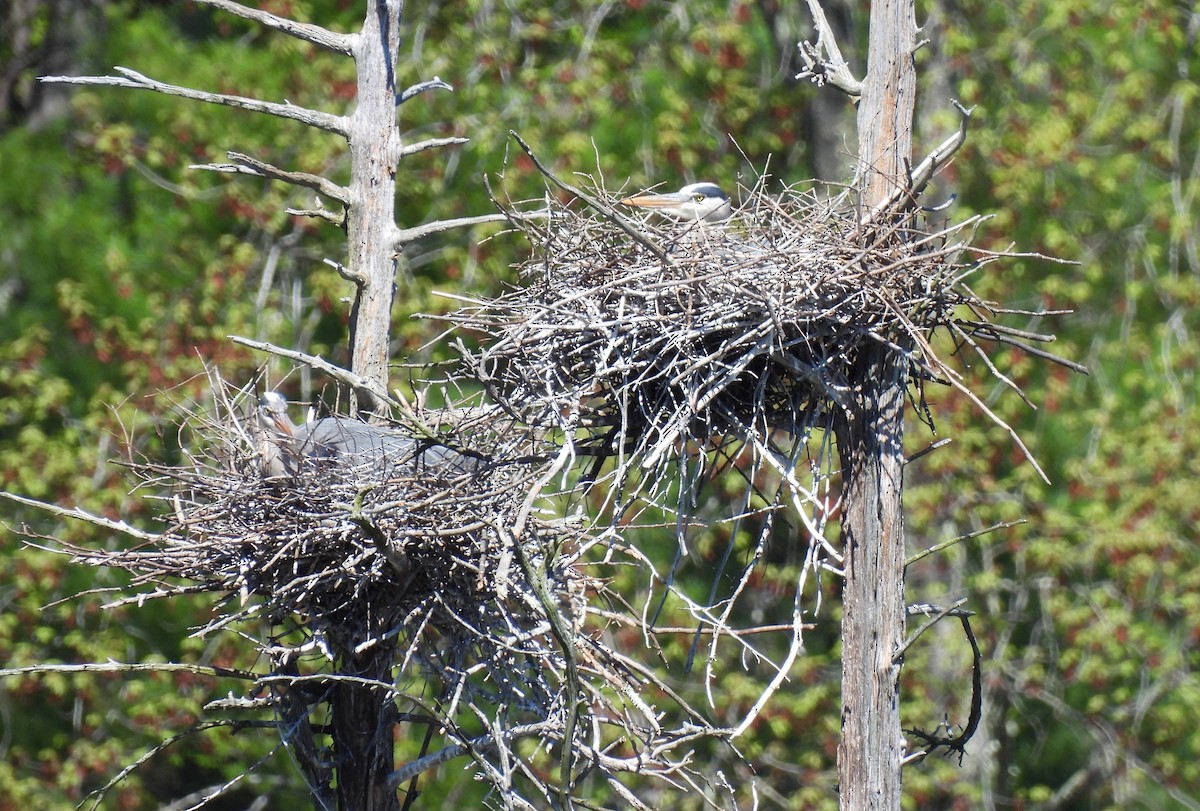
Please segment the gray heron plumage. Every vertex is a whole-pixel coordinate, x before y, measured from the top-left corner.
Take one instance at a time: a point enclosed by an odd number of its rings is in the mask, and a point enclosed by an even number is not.
[[[650,209],[662,215],[676,220],[687,221],[719,222],[728,219],[732,214],[732,209],[728,195],[712,182],[703,181],[686,185],[677,192],[669,193],[650,193],[631,196],[619,201],[623,205]]]
[[[304,459],[325,460],[376,475],[411,475],[420,469],[447,475],[455,475],[476,470],[480,461],[432,440],[421,440],[395,429],[373,425],[345,417],[325,417],[297,426],[288,415],[286,400],[277,392],[269,391],[260,398],[259,423],[266,439],[263,455],[264,470],[269,477],[295,473]]]

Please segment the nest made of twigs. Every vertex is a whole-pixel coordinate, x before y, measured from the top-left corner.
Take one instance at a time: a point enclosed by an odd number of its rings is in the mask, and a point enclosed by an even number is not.
[[[549,518],[537,509],[557,471],[554,458],[536,454],[540,441],[494,408],[435,437],[455,451],[456,465],[353,462],[317,452],[292,461],[281,475],[272,463],[277,438],[263,434],[257,419],[257,401],[243,391],[229,395],[218,385],[213,413],[188,413],[188,464],[130,463],[134,475],[172,507],[164,529],[133,548],[107,550],[67,547],[77,562],[129,570],[136,593],[116,605],[193,592],[218,594],[217,615],[200,633],[238,624],[245,634],[264,618],[270,631],[259,642],[275,681],[306,678],[293,664],[304,656],[307,670],[336,670],[372,657],[382,663],[383,685],[416,684],[412,691],[396,686],[392,699],[413,701],[446,738],[444,753],[471,756],[482,778],[495,784],[505,807],[528,807],[512,783],[528,780],[534,797],[556,792],[552,774],[521,767],[522,760],[570,747],[572,762],[585,763],[622,793],[621,775],[632,772],[675,779],[688,771],[687,751],[694,739],[728,734],[682,704],[680,727],[665,723],[658,702],[640,697],[647,688],[675,697],[654,675],[613,647],[591,617],[591,605],[605,584],[584,572],[590,547],[601,542],[581,520]],[[294,705],[272,692],[272,706],[294,725],[318,709],[323,693],[296,691],[307,698]],[[422,696],[426,679],[453,701],[432,703]],[[402,428],[411,437],[444,423],[432,414],[426,422]],[[328,769],[316,759],[301,762],[320,783]],[[400,772],[414,776],[431,766],[420,758]]]
[[[453,465],[395,460],[388,465],[300,452],[283,475],[272,475],[266,463],[279,439],[265,435],[257,423],[255,400],[241,396],[218,398],[220,416],[191,414],[191,464],[176,466],[135,462],[131,470],[155,490],[170,492],[168,527],[152,542],[128,551],[73,550],[84,562],[121,567],[135,573],[134,586],[153,584],[155,597],[174,591],[210,591],[233,597],[211,627],[264,615],[274,624],[297,623],[305,637],[335,637],[360,645],[414,623],[438,633],[458,634],[465,628],[507,628],[545,621],[521,563],[549,572],[547,583],[564,606],[577,599],[586,585],[565,556],[552,559],[549,550],[563,549],[574,530],[568,523],[541,521],[526,502],[542,471],[529,457],[529,437],[506,426],[491,429],[475,424],[416,443],[418,449],[456,447]],[[396,427],[414,437],[428,427]]]
[[[908,198],[866,220],[846,196],[830,200],[796,188],[770,195],[761,186],[743,191],[741,203],[725,223],[680,222],[640,216],[632,220],[611,197],[598,209],[552,203],[549,220],[513,219],[536,250],[519,269],[526,284],[499,298],[459,312],[460,326],[485,336],[481,350],[463,352],[471,375],[483,381],[493,396],[535,424],[590,431],[601,455],[639,450],[650,464],[682,448],[706,445],[713,436],[783,429],[800,436],[820,419],[851,407],[857,384],[854,370],[865,348],[883,345],[898,350],[919,398],[930,379],[966,389],[930,344],[931,333],[943,327],[959,347],[981,341],[1053,340],[995,325],[992,308],[964,285],[964,279],[1001,255],[970,247],[978,217],[932,232],[922,230]]]

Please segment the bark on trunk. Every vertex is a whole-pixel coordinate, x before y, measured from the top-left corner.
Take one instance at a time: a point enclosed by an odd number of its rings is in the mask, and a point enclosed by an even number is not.
[[[350,324],[351,372],[383,391],[388,391],[388,360],[396,269],[395,240],[396,173],[402,148],[396,120],[396,57],[399,46],[399,27],[403,3],[399,0],[372,0],[352,50],[357,70],[357,105],[350,118],[348,139],[351,163],[350,204],[347,211],[348,269],[357,286]],[[337,683],[331,702],[333,750],[336,754],[337,798],[339,811],[399,811],[398,792],[387,783],[395,767],[393,735],[397,713],[389,691],[345,680]],[[395,653],[382,630],[377,632],[377,643],[364,654],[354,653],[355,638],[337,640],[338,673],[391,685]],[[382,406],[365,386],[354,391],[354,410],[381,411]]]
[[[899,707],[899,664],[892,661],[903,640],[905,625],[903,576],[904,536],[902,506],[904,378],[902,367],[891,351],[881,347],[872,349],[861,365],[863,388],[854,414],[839,426],[837,438],[843,461],[846,512],[843,524],[845,567],[842,631],[842,735],[838,755],[840,807],[848,810],[899,811],[901,796],[900,764],[903,754]]]
[[[337,780],[336,793],[339,811],[399,811],[398,792],[389,785],[389,776],[395,769],[393,735],[397,720],[394,702],[388,690],[342,680],[335,687],[331,705],[333,709],[332,734],[337,761]],[[341,675],[373,680],[388,684],[392,683],[393,649],[389,646],[374,646],[368,654],[357,656],[345,649],[339,658]]]
[[[388,388],[388,353],[397,259],[395,255],[395,220],[396,174],[402,144],[396,122],[396,56],[399,45],[399,25],[403,3],[398,0],[373,0],[352,52],[357,65],[357,106],[350,118],[349,147],[351,162],[351,202],[347,213],[348,269],[358,285],[351,315],[350,348],[352,373]],[[356,393],[359,410],[374,411],[379,405],[369,391],[361,387]]]
[[[904,533],[902,508],[903,424],[906,378],[903,358],[890,348],[878,344],[864,352],[858,366],[857,393],[853,407],[836,430],[845,479],[845,512],[844,523],[845,573],[843,626],[842,735],[838,756],[840,807],[847,810],[898,811],[901,804],[901,762],[904,752],[899,710],[899,664],[892,661],[904,639]],[[914,52],[916,29],[913,0],[876,0],[871,7],[868,63],[858,117],[860,164],[857,172],[862,211],[871,211],[907,180],[911,154],[915,82]]]

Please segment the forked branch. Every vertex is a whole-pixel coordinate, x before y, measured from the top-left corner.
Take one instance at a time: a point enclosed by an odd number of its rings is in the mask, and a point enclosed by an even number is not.
[[[799,53],[806,67],[794,77],[798,80],[808,79],[819,86],[830,84],[852,98],[856,104],[862,93],[862,83],[853,75],[838,46],[837,40],[818,0],[806,0],[817,34],[817,41],[815,45],[807,41],[798,42]]]
[[[243,174],[277,180],[310,189],[345,205],[349,205],[350,197],[349,190],[323,177],[309,173],[285,170],[238,152],[231,151],[226,153],[233,163],[223,164],[194,164],[188,168],[223,173]]]

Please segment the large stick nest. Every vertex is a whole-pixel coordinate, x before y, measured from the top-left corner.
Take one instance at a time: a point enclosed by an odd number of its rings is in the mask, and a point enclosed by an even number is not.
[[[369,643],[375,635],[394,634],[401,618],[415,619],[441,633],[458,633],[478,622],[485,628],[511,621],[508,612],[528,616],[530,587],[520,564],[555,568],[548,581],[562,590],[564,603],[584,587],[582,577],[563,560],[548,560],[548,550],[562,548],[573,531],[565,523],[538,521],[526,501],[544,470],[529,459],[530,438],[519,432],[469,424],[469,450],[458,432],[415,441],[409,459],[353,459],[289,448],[293,457],[282,475],[270,468],[281,441],[259,426],[254,402],[218,396],[220,416],[193,414],[190,420],[191,465],[177,466],[135,462],[131,470],[151,487],[169,491],[173,519],[152,545],[112,552],[74,550],[88,562],[121,567],[136,573],[134,584],[156,584],[156,591],[211,591],[235,596],[243,608],[224,612],[215,625],[264,614],[274,623],[297,617],[305,633]],[[398,435],[420,437],[429,427],[397,426]]]
[[[618,793],[627,792],[617,775],[632,771],[684,780],[687,748],[696,738],[722,734],[687,705],[677,708],[684,720],[675,727],[641,693],[665,686],[613,646],[588,613],[604,584],[584,571],[591,546],[600,542],[582,521],[548,518],[545,511],[562,459],[536,454],[541,440],[491,408],[484,418],[441,420],[438,414],[395,428],[406,437],[431,437],[415,444],[415,457],[347,460],[311,448],[278,467],[281,437],[263,430],[256,401],[240,391],[230,396],[218,382],[213,411],[187,414],[185,465],[135,461],[129,467],[146,488],[172,507],[159,534],[128,531],[145,541],[135,547],[106,550],[67,545],[76,562],[127,570],[136,594],[116,601],[119,605],[199,591],[221,596],[214,618],[199,634],[233,626],[251,634],[262,618],[270,629],[259,645],[271,663],[270,684],[324,674],[336,680],[347,663],[378,657],[392,678],[379,683],[400,704],[410,702],[440,733],[443,749],[402,768],[406,780],[452,757],[471,756],[482,778],[496,785],[503,807],[530,807],[512,783],[527,779],[534,796],[556,792],[553,775],[525,769],[522,758],[570,748],[573,762],[591,764]],[[274,692],[271,706],[288,729],[304,725],[323,699],[318,691]],[[315,786],[329,778],[326,760],[300,749],[297,756]]]
[[[919,396],[931,379],[966,389],[930,344],[930,334],[943,327],[956,343],[979,350],[979,340],[1051,340],[993,324],[994,310],[963,283],[964,278],[999,256],[968,247],[977,218],[931,233],[920,231],[912,209],[879,213],[868,221],[843,199],[831,201],[793,189],[774,196],[759,188],[744,191],[742,203],[725,223],[679,222],[646,217],[631,221],[612,198],[595,209],[553,203],[549,222],[513,218],[535,248],[535,255],[518,268],[527,285],[459,314],[461,325],[486,336],[481,350],[464,352],[472,375],[488,384],[490,394],[533,423],[590,430],[599,455],[641,451],[649,463],[716,436],[781,428],[800,435],[823,416],[850,409],[856,390],[855,369],[867,347],[885,345],[900,351]]]

